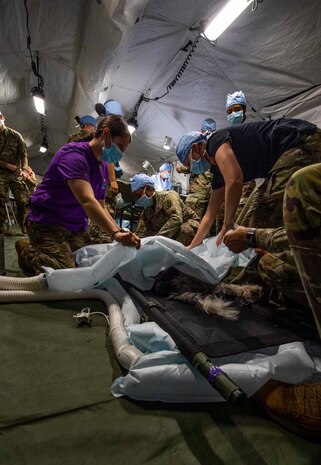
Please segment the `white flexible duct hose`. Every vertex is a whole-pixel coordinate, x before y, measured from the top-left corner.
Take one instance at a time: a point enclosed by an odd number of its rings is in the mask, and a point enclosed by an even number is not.
[[[46,284],[45,274],[43,273],[33,277],[21,277],[23,278],[14,277],[0,276],[0,289],[7,290],[31,290],[36,291],[46,289],[47,285]]]
[[[127,369],[137,360],[143,355],[141,351],[134,346],[129,342],[127,332],[124,326],[124,319],[120,308],[117,302],[107,291],[99,290],[62,291],[51,291],[47,290],[37,291],[2,290],[0,293],[0,303],[43,301],[64,300],[73,300],[91,298],[103,301],[108,309],[109,325],[109,335],[117,358],[121,366]]]

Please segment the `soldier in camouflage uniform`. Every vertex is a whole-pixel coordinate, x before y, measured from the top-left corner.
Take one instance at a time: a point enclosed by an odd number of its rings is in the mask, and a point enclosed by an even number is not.
[[[185,205],[189,208],[194,211],[198,219],[201,220],[204,215],[206,211],[211,193],[211,185],[212,177],[211,173],[208,171],[199,175],[191,174],[190,176],[189,183],[189,187],[188,194],[185,201]],[[190,170],[182,165],[176,167],[177,173],[190,174]]]
[[[314,295],[321,299],[321,280],[319,272],[321,265],[320,251],[321,245],[321,181],[321,164],[316,164],[300,169],[290,179],[286,188],[284,200],[284,226],[275,229],[271,228],[262,229],[240,228],[227,233],[224,239],[225,244],[234,252],[240,252],[250,246],[259,248],[267,251],[258,262],[258,269],[260,277],[270,288],[277,291],[272,298],[277,301],[292,301],[309,308]],[[321,328],[321,310],[319,310],[319,329]],[[317,274],[311,278],[313,270],[317,270]],[[304,248],[300,256],[300,246]],[[312,279],[306,281],[307,275]],[[306,284],[303,288],[301,281]],[[309,298],[309,288],[311,296]]]
[[[134,197],[136,198],[136,205],[145,207],[142,213],[137,226],[136,233],[140,238],[159,235],[176,240],[184,245],[188,245],[192,240],[198,227],[199,222],[195,213],[184,204],[176,191],[155,191],[153,184],[153,180],[148,176],[144,174],[138,174],[131,179],[131,185]]]
[[[22,173],[26,173],[28,161],[26,146],[25,142],[20,134],[16,131],[5,126],[4,121],[4,117],[0,111],[0,233],[4,233],[4,227],[6,216],[5,203],[8,199],[9,188],[14,196],[17,208],[17,220],[23,232],[23,223],[27,212],[28,192],[22,178]]]
[[[262,257],[259,262],[259,271],[262,278],[270,287],[278,290],[282,296],[308,308],[319,305],[318,310],[319,317],[318,324],[321,335],[321,305],[317,303],[317,299],[321,299],[321,279],[320,275],[321,261],[321,164],[319,163],[301,169],[295,172],[288,182],[285,192],[283,207],[284,219],[284,228],[256,230],[256,245],[270,252]]]
[[[83,142],[92,140],[93,136],[94,136],[97,125],[95,118],[89,115],[85,115],[81,117],[75,116],[76,123],[77,122],[79,127],[79,131],[68,136],[66,143],[73,142]]]
[[[298,170],[290,179],[286,187],[283,206],[285,230],[290,244],[301,279],[321,337],[321,197],[321,162]],[[319,440],[321,436],[321,383],[293,385],[271,380],[256,393],[255,398],[263,408],[268,415],[288,429],[306,438]],[[285,274],[288,261],[279,263],[281,270],[281,276]],[[288,284],[295,292],[295,283],[291,283],[290,269],[288,268]],[[276,273],[276,279],[280,279],[280,273]],[[297,281],[297,273],[292,276]]]
[[[284,201],[284,221],[287,234],[300,276],[317,324],[320,336],[321,338],[321,163],[319,163],[302,169],[296,172],[290,180],[287,186]]]
[[[235,253],[239,253],[250,247],[257,249],[259,256],[256,261],[243,270],[237,270],[231,269],[224,281],[236,284],[248,283],[264,285],[269,295],[275,303],[284,304],[288,302],[294,302],[304,306],[309,307],[307,299],[301,283],[284,226],[277,228],[251,228],[238,226],[235,230],[228,231],[224,238],[224,243],[229,249]]]

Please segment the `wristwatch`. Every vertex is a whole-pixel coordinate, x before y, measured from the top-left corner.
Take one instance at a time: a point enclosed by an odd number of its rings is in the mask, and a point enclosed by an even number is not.
[[[256,228],[253,228],[247,232],[246,235],[246,242],[248,246],[248,247],[252,248],[256,248],[256,238],[255,234],[256,232]]]

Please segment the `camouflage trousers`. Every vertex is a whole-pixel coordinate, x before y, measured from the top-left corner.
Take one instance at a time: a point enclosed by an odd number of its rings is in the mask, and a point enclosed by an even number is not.
[[[279,254],[267,254],[259,261],[259,271],[261,276],[270,286],[278,289],[282,295],[298,303],[309,307],[308,301],[301,282],[300,275],[308,277],[315,289],[321,289],[321,187],[321,162],[298,170],[289,180],[285,190],[283,209],[284,225],[290,244],[306,248],[306,252],[302,259],[301,264],[305,269],[300,270],[300,264],[296,263],[293,254],[289,249]]]
[[[268,177],[258,189],[251,207],[248,211],[246,220],[242,223],[246,226],[247,222],[251,227],[268,228],[280,227],[284,224],[283,219],[283,199],[286,186],[291,176],[301,168],[321,162],[321,130],[317,129],[313,135],[303,137],[302,142],[299,146],[290,149],[283,153],[268,174]]]
[[[295,260],[298,271],[318,328],[321,338],[321,163],[319,163],[299,170],[295,173],[288,183],[284,199],[284,221],[287,234]]]
[[[112,238],[111,237],[108,233],[104,231],[98,226],[93,223],[90,223],[89,228],[89,235],[92,243],[95,244],[111,243],[112,242]]]
[[[292,177],[289,181],[286,190],[283,207],[284,209],[284,222],[287,234],[290,244],[319,250],[321,253],[321,162],[299,170]]]
[[[75,268],[76,266],[72,253],[82,247],[91,244],[90,238],[88,232],[82,232],[74,233],[58,225],[46,224],[35,222],[27,222],[27,232],[29,236],[29,244],[22,249],[19,258],[19,266],[28,274],[38,274],[43,272],[43,266],[50,267],[54,269]]]
[[[21,177],[8,173],[1,171],[0,176],[0,233],[4,233],[4,226],[6,218],[5,202],[7,202],[9,197],[9,188],[12,193],[16,203],[17,211],[17,215],[16,213],[18,223],[22,228],[28,209],[28,202],[30,195],[25,183],[22,181]]]
[[[89,232],[90,238],[93,244],[97,244],[108,243],[112,242],[112,239],[110,235],[102,230],[101,228],[93,223],[90,223],[89,228]],[[109,185],[106,192],[105,205],[107,210],[114,219],[116,215],[116,196],[111,189]]]
[[[258,262],[258,268],[259,274],[264,283],[272,290],[271,294],[275,303],[284,304],[291,302],[304,306],[308,308],[309,306],[307,298],[301,282],[294,258],[290,250],[285,251],[277,254],[266,253]]]
[[[237,219],[241,213],[247,202],[253,190],[255,189],[256,185],[255,181],[249,181],[251,182],[244,183],[241,196],[237,210],[234,216],[235,223]],[[224,216],[225,204],[223,203],[221,207],[220,211],[216,217],[216,233],[218,234],[222,228],[224,221]]]
[[[310,308],[306,293],[302,284],[302,276],[307,277],[314,288],[314,293],[319,292],[321,301],[321,279],[320,274],[321,262],[321,163],[308,166],[296,171],[290,178],[285,188],[283,211],[284,226],[290,243],[284,245],[284,251],[277,253],[265,253],[258,262],[258,280],[261,279],[273,292],[274,300],[284,303],[292,302]],[[307,252],[302,258],[302,270],[298,270],[298,266],[290,249],[290,245],[296,245],[312,250],[311,254]],[[320,134],[316,136],[310,136],[316,141]]]

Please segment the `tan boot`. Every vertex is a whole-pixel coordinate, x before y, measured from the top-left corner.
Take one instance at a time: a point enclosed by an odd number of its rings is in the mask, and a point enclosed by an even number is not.
[[[293,385],[272,380],[267,383],[255,394],[253,398],[266,413],[277,422],[289,430],[299,435],[308,439],[317,439],[321,441],[321,383],[315,384],[305,384]]]

